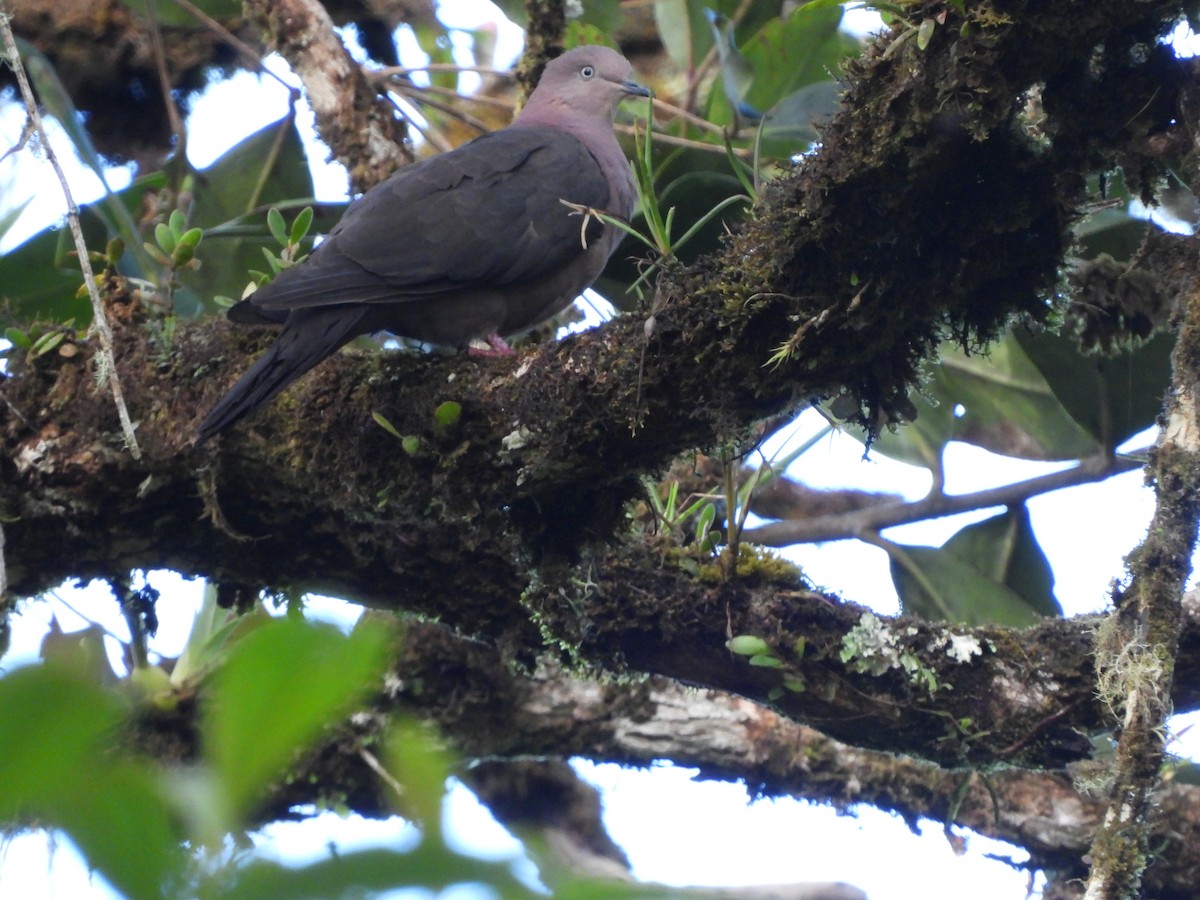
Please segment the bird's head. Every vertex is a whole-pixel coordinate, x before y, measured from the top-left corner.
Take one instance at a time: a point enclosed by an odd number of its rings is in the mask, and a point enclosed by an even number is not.
[[[632,79],[632,65],[617,51],[601,46],[583,46],[571,50],[548,62],[538,84],[521,114],[522,118],[539,115],[553,108],[560,110],[564,107],[576,116],[606,116],[611,122],[622,99],[631,96],[650,97],[651,91]]]

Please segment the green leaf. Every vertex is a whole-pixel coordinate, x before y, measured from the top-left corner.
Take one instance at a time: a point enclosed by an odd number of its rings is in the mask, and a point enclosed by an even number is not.
[[[20,203],[4,211],[0,216],[0,240],[4,237],[34,198],[30,197]]]
[[[925,18],[921,22],[917,30],[916,43],[919,50],[925,50],[928,46],[932,38],[937,26],[936,20],[929,18]]]
[[[177,246],[184,246],[194,249],[198,246],[202,239],[204,234],[203,229],[197,227],[188,230],[178,237]]]
[[[383,895],[407,886],[423,888],[421,895],[455,884],[472,883],[490,885],[504,898],[537,898],[545,896],[524,886],[510,873],[508,860],[493,862],[456,854],[435,842],[426,840],[414,850],[403,853],[380,849],[341,853],[315,863],[297,866],[258,860],[237,868],[232,883],[220,891],[221,900],[306,900]],[[598,898],[619,898],[625,894],[619,891],[592,895]],[[637,893],[636,897],[646,900],[646,893]],[[556,890],[556,897],[564,896]]]
[[[774,16],[766,20],[755,33],[748,17],[739,29],[739,35],[751,35],[741,42],[741,50],[754,69],[754,80],[745,99],[751,106],[766,112],[805,86],[830,81],[831,73],[838,72],[843,59],[859,51],[858,41],[839,30],[842,13],[841,5],[808,3],[798,7],[786,18]],[[718,78],[709,97],[708,118],[717,123],[732,122],[733,115]],[[791,153],[803,150],[808,141],[793,147]]]
[[[282,264],[277,256],[266,247],[261,247],[262,254],[270,269],[272,278],[283,270]]]
[[[155,227],[155,238],[160,249],[165,253],[169,255],[174,251],[176,244],[176,238],[170,227],[165,223],[158,223]]]
[[[18,328],[10,326],[4,330],[4,338],[19,349],[28,350],[32,348],[33,342],[27,333]]]
[[[274,779],[280,776],[299,750],[318,737],[323,728],[348,713],[380,676],[387,661],[388,632],[377,626],[360,626],[347,638],[331,626],[311,624],[303,620],[277,619],[252,631],[231,647],[229,658],[216,674],[204,724],[206,742],[213,765],[234,815],[246,812]]]
[[[108,186],[105,163],[93,145],[82,116],[77,109],[49,59],[25,40],[18,37],[16,43],[24,66],[44,110],[56,119],[68,136],[79,157],[95,174],[105,189],[105,199],[95,206],[96,213],[103,221],[110,235],[120,231],[128,240],[136,235],[135,214],[122,204]]]
[[[1021,343],[1010,334],[990,347],[989,354],[967,356],[960,349],[947,347],[919,395],[912,398],[918,414],[915,421],[880,436],[874,448],[887,456],[938,471],[945,445],[952,440],[967,442],[1006,456],[1044,461],[1072,460],[1098,453],[1102,446],[1071,417],[1039,369],[1026,354]]]
[[[715,521],[716,515],[716,509],[713,503],[706,501],[701,508],[696,518],[694,535],[697,542],[702,541],[708,534]]]
[[[1045,332],[1036,333],[1018,328],[1014,333],[1015,340],[1045,380],[1053,394],[1072,419],[1100,446],[1110,450],[1154,424],[1162,408],[1163,398],[1170,384],[1171,370],[1170,356],[1175,343],[1174,334],[1159,334],[1137,347],[1108,355],[1082,353],[1070,339]]]
[[[275,246],[256,204],[273,204],[285,211],[312,206],[312,178],[294,121],[285,118],[252,134],[197,175],[196,201],[191,210],[192,222],[204,230],[204,241],[195,252],[201,268],[186,273],[184,290],[176,294],[176,311],[189,317],[203,310],[217,311],[210,299],[215,295],[240,296],[246,282],[246,270],[257,264],[259,248]],[[0,284],[18,322],[75,318],[86,325],[92,319],[89,300],[75,298],[80,281],[78,260],[73,256],[74,245],[66,228],[50,227],[0,258]],[[167,176],[157,172],[135,182],[114,196],[129,218],[142,214],[144,194],[167,187]],[[106,224],[113,216],[100,214],[95,203],[80,209],[80,221],[88,247],[103,247],[115,233]],[[319,204],[317,217],[322,230],[332,228],[347,204]],[[129,253],[120,263],[123,274],[146,276]],[[173,261],[160,251],[153,262],[166,268]],[[142,239],[138,238],[138,254],[142,254]]]
[[[204,240],[195,254],[202,267],[180,279],[192,291],[193,303],[176,310],[185,315],[216,311],[209,299],[214,295],[240,296],[247,280],[247,270],[261,265],[261,250],[277,250],[280,242],[287,243],[288,233],[285,228],[280,239],[272,233],[262,212],[264,207],[275,207],[286,216],[312,205],[313,186],[302,143],[291,118],[285,117],[242,140],[196,176],[197,186],[191,216],[192,223],[204,229]],[[327,230],[334,225],[346,204],[322,204],[317,206],[320,229]]]
[[[699,63],[712,45],[712,38],[701,3],[684,0],[658,0],[653,6],[657,30],[669,55],[678,67],[688,72]]]
[[[938,548],[924,547],[904,547],[900,556],[892,552],[891,565],[892,576],[904,614],[967,625],[1000,624],[1016,627],[1028,627],[1039,620],[1015,593],[983,575],[971,566]]]
[[[53,331],[43,335],[34,342],[31,352],[35,357],[44,355],[52,351],[62,343],[66,336],[65,332],[61,331]]]
[[[1034,533],[1027,508],[1021,505],[1008,509],[1003,513],[963,528],[942,546],[944,550],[969,563],[984,575],[1010,588],[1037,614],[1047,617],[1059,617],[1063,613],[1053,593],[1054,577],[1047,559]]]
[[[87,299],[75,298],[76,291],[82,280],[78,261],[74,254],[74,244],[67,229],[55,225],[33,236],[16,248],[0,256],[0,294],[8,302],[13,315],[19,322],[28,323],[36,320],[60,322],[73,317],[85,326],[91,319],[91,306]],[[129,187],[117,193],[113,202],[119,202],[130,216],[140,214],[144,195],[164,188],[167,183],[164,173],[156,173],[137,180]],[[80,224],[88,247],[105,247],[114,235],[106,224],[110,217],[101,215],[97,203],[81,207]],[[138,273],[133,254],[127,254],[121,263],[124,271]]]
[[[760,158],[786,158],[810,145],[819,138],[817,126],[825,123],[839,110],[842,86],[835,81],[822,81],[806,85],[784,96],[766,111],[757,136],[756,151]]]
[[[1021,508],[964,528],[942,548],[890,546],[892,576],[905,613],[929,619],[968,625],[998,624],[1020,628],[1038,623],[1042,617],[1062,615],[1052,592],[1054,578],[1029,524],[1027,513]]]
[[[172,263],[176,268],[185,266],[195,256],[195,251],[203,236],[203,230],[199,228],[193,228],[178,237],[175,249],[172,255]]]
[[[437,735],[426,726],[416,721],[402,720],[389,733],[387,758],[389,773],[405,787],[400,810],[406,818],[415,819],[424,824],[428,833],[440,826],[442,804],[446,783],[451,774],[452,758]]]
[[[455,401],[445,401],[438,406],[434,411],[435,424],[442,429],[446,429],[456,425],[461,416],[462,409],[461,404]]]
[[[806,683],[802,677],[788,675],[784,677],[783,685],[786,689],[794,693],[804,693],[807,689]]]
[[[8,724],[0,731],[0,816],[8,822],[20,815],[67,830],[90,864],[130,898],[162,897],[165,885],[183,863],[165,805],[155,787],[155,768],[123,758],[114,748],[114,737],[124,719],[124,709],[114,696],[78,670],[50,663],[21,669],[0,679],[0,720]]]
[[[760,637],[752,635],[738,635],[727,641],[726,645],[730,652],[739,655],[752,656],[769,653],[770,649],[769,645]]]
[[[8,725],[0,731],[0,816],[9,821],[17,809],[58,797],[65,790],[70,791],[103,739],[120,722],[121,710],[114,697],[69,667],[46,665],[23,668],[0,679],[0,715]]]
[[[125,251],[125,245],[124,240],[118,236],[111,238],[107,245],[105,253],[106,261],[106,265],[115,268],[120,263]]]
[[[176,240],[183,234],[186,224],[186,220],[182,211],[177,208],[171,211],[168,220],[168,227]]]
[[[128,897],[152,900],[173,893],[167,886],[182,873],[184,861],[169,809],[156,784],[157,771],[146,763],[129,760],[116,761],[97,767],[94,756],[86,765],[91,778],[80,778],[73,796],[60,800],[53,815],[56,822],[68,832],[89,862]],[[98,747],[95,755],[102,755],[106,750]]]
[[[390,434],[398,439],[403,440],[403,437],[391,422],[387,418],[377,411],[372,411],[372,419],[382,428]]]
[[[289,236],[285,225],[284,218],[277,208],[273,207],[267,211],[267,221],[268,227],[272,235],[281,246],[287,246]]]
[[[314,213],[312,206],[307,206],[299,212],[293,222],[289,234],[289,244],[299,244],[307,235],[313,221]]]
[[[751,666],[770,668],[780,668],[782,665],[782,661],[776,657],[769,654],[757,654],[750,657],[748,661]]]
[[[144,242],[143,247],[147,255],[155,262],[165,268],[171,266],[171,259],[162,251],[158,245],[150,242]]]

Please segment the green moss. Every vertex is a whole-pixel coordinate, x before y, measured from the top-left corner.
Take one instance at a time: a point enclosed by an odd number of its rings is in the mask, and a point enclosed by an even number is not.
[[[803,580],[803,572],[799,567],[785,559],[772,549],[756,545],[741,545],[739,549],[736,576],[738,580],[781,584],[792,586]],[[697,568],[695,574],[702,581],[709,583],[719,583],[725,580],[724,570],[715,558],[710,562],[702,564]]]

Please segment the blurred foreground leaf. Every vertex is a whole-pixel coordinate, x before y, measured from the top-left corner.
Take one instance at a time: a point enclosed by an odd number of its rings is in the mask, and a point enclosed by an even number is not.
[[[257,801],[273,779],[282,774],[299,749],[311,743],[325,727],[348,713],[376,685],[387,661],[388,632],[376,624],[362,626],[346,637],[334,627],[290,619],[278,619],[254,629],[230,648],[229,657],[215,675],[204,723],[207,749],[220,784],[224,789],[232,813],[243,813]]]

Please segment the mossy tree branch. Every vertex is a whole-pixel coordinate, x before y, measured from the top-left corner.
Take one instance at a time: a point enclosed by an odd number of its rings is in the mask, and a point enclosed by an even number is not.
[[[261,822],[279,818],[298,805],[336,803],[368,816],[392,815],[392,798],[358,750],[375,743],[395,719],[415,715],[432,720],[469,759],[534,759],[574,756],[643,767],[665,758],[699,769],[703,777],[744,781],[754,796],[805,798],[847,809],[863,802],[896,813],[914,828],[922,818],[951,823],[1028,849],[1030,870],[1043,869],[1053,883],[1082,878],[1091,837],[1104,813],[1104,800],[1077,787],[1098,778],[1085,766],[1046,772],[1012,767],[943,767],[910,758],[846,745],[759,704],[725,692],[687,687],[663,676],[605,681],[576,675],[548,660],[531,671],[512,667],[494,646],[460,637],[447,627],[427,622],[409,622],[404,629],[389,689],[308,756],[258,813]],[[1186,838],[1200,823],[1200,788],[1178,783],[1161,786],[1154,796],[1161,813],[1152,821],[1152,840],[1159,857],[1144,878],[1147,890],[1170,900],[1191,898],[1200,864],[1200,848]],[[172,711],[152,710],[136,725],[136,741],[161,759],[186,761],[196,754],[196,705],[185,702]],[[471,770],[461,775],[470,784]]]
[[[1091,853],[1092,863],[1086,897],[1137,896],[1150,858],[1154,796],[1164,758],[1168,716],[1173,710],[1171,692],[1178,661],[1185,583],[1190,574],[1200,516],[1200,312],[1200,283],[1193,274],[1183,280],[1177,306],[1181,323],[1173,360],[1173,389],[1168,399],[1164,426],[1147,471],[1155,486],[1156,508],[1145,540],[1129,558],[1129,584],[1114,596],[1115,608],[1104,628],[1096,652],[1101,697],[1111,705],[1120,724],[1107,811],[1096,833]]]
[[[1006,21],[949,22],[922,51],[895,30],[851,68],[844,112],[828,127],[821,152],[768,188],[750,221],[718,252],[662,279],[653,330],[635,315],[506,361],[341,355],[321,368],[253,422],[198,454],[190,450],[191,429],[261,340],[213,322],[167,330],[124,309],[115,338],[144,457],[139,463],[122,453],[112,412],[89,387],[92,350],[22,362],[1,386],[0,489],[11,590],[32,594],[64,580],[162,566],[238,584],[330,591],[383,608],[418,611],[499,647],[502,658],[527,663],[558,641],[591,665],[662,673],[766,700],[778,685],[723,650],[729,634],[756,634],[776,646],[807,691],[775,699],[788,714],[864,745],[904,750],[951,764],[1000,761],[1058,764],[1085,754],[1072,729],[1092,730],[1103,714],[1092,699],[1087,625],[1057,622],[1018,641],[1002,631],[976,633],[996,645],[950,675],[932,629],[902,640],[917,667],[868,677],[840,654],[861,613],[816,596],[797,583],[713,585],[686,576],[654,547],[630,543],[594,549],[625,530],[624,507],[640,480],[691,449],[736,440],[763,416],[786,413],[814,396],[847,391],[869,429],[905,419],[908,389],[945,335],[981,347],[1014,315],[1041,316],[1054,292],[1087,175],[1122,159],[1130,182],[1147,185],[1163,164],[1162,148],[1195,131],[1185,100],[1190,68],[1155,42],[1184,9],[1182,2],[1006,3]],[[1006,671],[1012,684],[995,699],[995,734],[964,723]],[[1041,84],[1048,138],[1034,135],[1021,115],[1023,93]],[[1176,705],[1195,702],[1200,676],[1178,666]],[[418,442],[410,455],[372,420],[376,411]],[[439,428],[432,411],[447,399],[463,405],[459,422]],[[1142,261],[1152,268],[1179,246],[1151,248]],[[911,734],[903,716],[928,724]],[[784,346],[780,365],[763,367]]]

